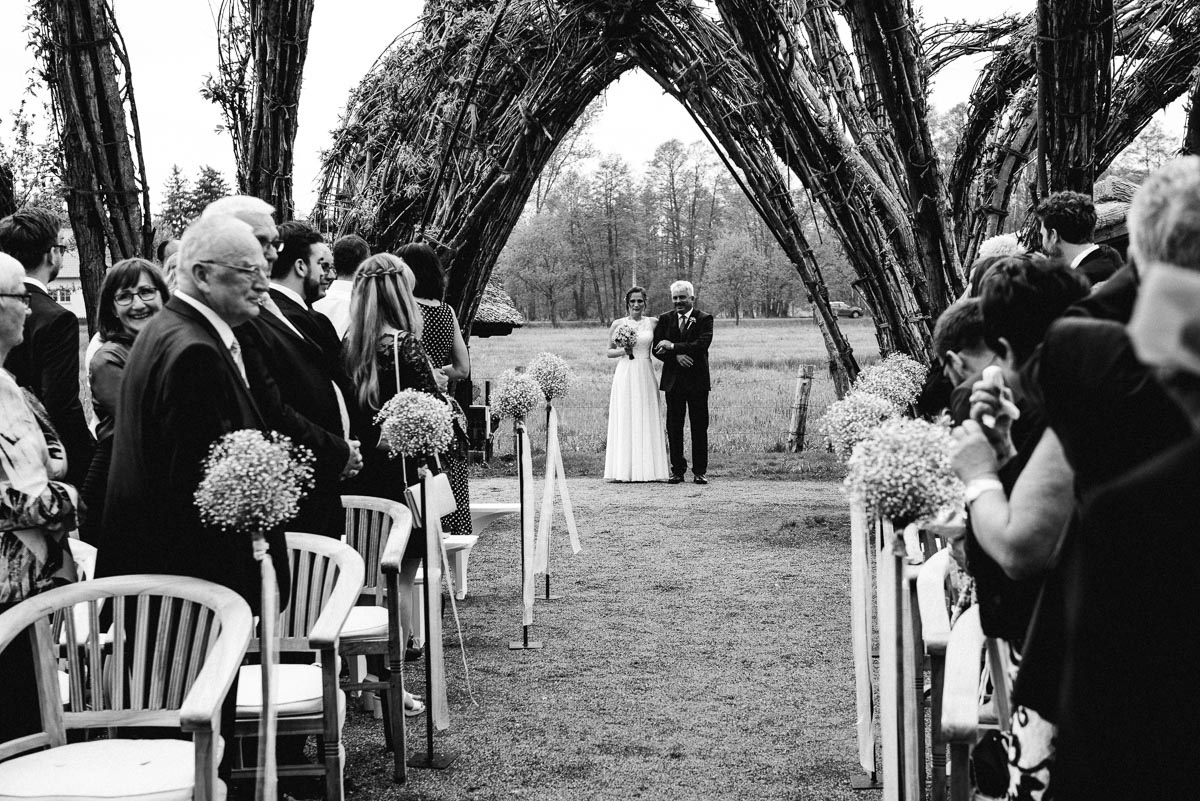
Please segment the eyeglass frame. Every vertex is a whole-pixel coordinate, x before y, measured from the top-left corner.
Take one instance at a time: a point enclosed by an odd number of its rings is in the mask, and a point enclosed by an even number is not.
[[[135,297],[139,299],[145,304],[157,297],[161,297],[159,290],[155,287],[151,286],[144,286],[135,291],[128,289],[118,290],[113,296],[113,303],[118,306],[124,307],[132,305]],[[123,296],[123,292],[129,293]],[[142,296],[148,294],[148,296]]]
[[[264,277],[267,277],[267,268],[258,266],[250,267],[239,266],[222,262],[204,260],[200,260],[193,263],[198,265],[224,267],[239,272],[250,274],[256,273]]]
[[[12,298],[20,300],[28,308],[31,304],[32,293],[28,292],[22,293],[0,293],[0,298]]]

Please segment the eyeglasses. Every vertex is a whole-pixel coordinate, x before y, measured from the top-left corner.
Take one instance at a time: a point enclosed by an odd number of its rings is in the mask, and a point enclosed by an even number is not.
[[[251,274],[257,274],[260,276],[265,276],[265,268],[257,266],[248,267],[230,264],[222,262],[200,260],[195,263],[207,266],[215,266],[224,267],[239,272]]]
[[[282,252],[284,243],[281,239],[278,239],[270,241],[266,241],[262,243],[265,250],[268,246],[274,248],[278,252]]]
[[[57,250],[61,254],[65,255],[66,252],[70,249],[69,245],[56,244],[51,247],[51,250]]]
[[[146,303],[148,303],[159,297],[159,292],[155,287],[149,286],[142,286],[135,291],[129,290],[122,290],[115,293],[113,299],[115,304],[119,306],[127,306],[132,304],[135,297]]]
[[[27,292],[23,293],[0,293],[0,298],[12,298],[20,300],[25,306],[30,306],[31,294]]]

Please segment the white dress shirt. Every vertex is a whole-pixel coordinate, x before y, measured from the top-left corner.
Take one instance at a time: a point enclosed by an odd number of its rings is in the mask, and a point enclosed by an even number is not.
[[[350,318],[350,305],[353,281],[349,279],[338,278],[332,282],[326,291],[326,296],[313,304],[313,309],[323,314],[330,319],[339,338],[344,338],[348,329]]]

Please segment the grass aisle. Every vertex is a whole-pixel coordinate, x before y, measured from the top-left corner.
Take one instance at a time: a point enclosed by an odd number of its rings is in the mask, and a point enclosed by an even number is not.
[[[507,642],[520,636],[516,519],[505,520],[485,532],[470,561],[470,595],[460,606],[478,707],[469,702],[451,635],[446,638],[452,729],[437,736],[438,748],[457,752],[459,761],[443,773],[412,770],[405,788],[390,783],[390,757],[383,752],[381,724],[354,710],[347,721],[348,798],[486,799],[491,798],[572,799],[873,798],[849,791],[848,779],[854,770],[853,685],[848,622],[848,524],[845,502],[834,483],[720,480],[703,489],[692,485],[614,485],[583,477],[570,481],[585,551],[571,557],[565,532],[555,531],[552,588],[563,600],[537,603],[532,638],[545,642],[544,651],[509,652]],[[475,500],[508,500],[517,495],[512,479],[489,479],[471,485]],[[409,751],[425,750],[423,718],[409,724]],[[419,669],[405,674],[411,691],[424,685]]]

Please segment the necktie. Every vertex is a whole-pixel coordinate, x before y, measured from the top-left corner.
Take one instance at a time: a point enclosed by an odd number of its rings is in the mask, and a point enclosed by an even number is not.
[[[690,317],[686,315],[680,315],[680,328],[681,332],[686,332],[687,329],[690,322]]]
[[[248,388],[249,385],[247,375],[241,352],[240,344],[235,340],[229,346],[230,353],[237,367],[243,381]]]

